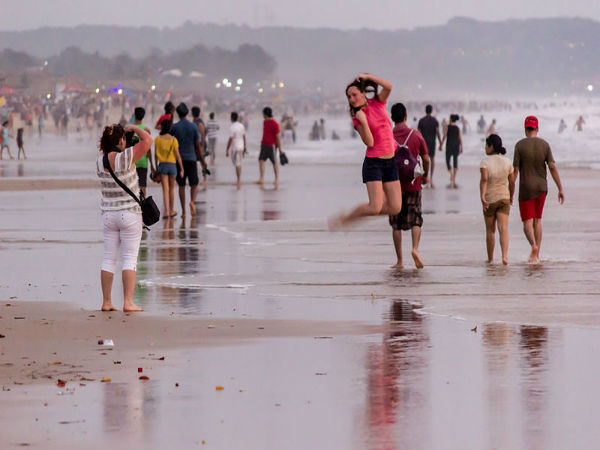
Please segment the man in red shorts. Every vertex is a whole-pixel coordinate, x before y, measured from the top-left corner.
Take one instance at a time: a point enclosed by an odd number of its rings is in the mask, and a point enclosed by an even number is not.
[[[538,119],[534,116],[528,116],[525,120],[525,133],[526,137],[518,142],[515,147],[513,164],[515,177],[519,174],[519,207],[525,235],[531,246],[531,251],[529,262],[534,263],[539,262],[539,255],[542,238],[542,214],[548,189],[547,182],[547,166],[558,189],[558,200],[560,204],[564,204],[564,194],[559,175],[549,144],[544,140],[538,137]]]

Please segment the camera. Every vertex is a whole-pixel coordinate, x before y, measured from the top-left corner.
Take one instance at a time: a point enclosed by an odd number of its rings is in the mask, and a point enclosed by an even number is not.
[[[125,148],[129,148],[135,145],[140,142],[140,140],[133,130],[130,130],[125,133],[126,144]]]

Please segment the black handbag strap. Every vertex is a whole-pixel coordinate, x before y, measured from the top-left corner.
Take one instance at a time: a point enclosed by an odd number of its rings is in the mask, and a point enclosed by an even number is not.
[[[104,168],[108,169],[111,175],[117,184],[126,192],[141,206],[141,202],[138,198],[116,175],[110,165],[108,158],[108,154],[112,152],[116,152],[116,150],[112,150],[104,154],[103,158],[103,162]]]

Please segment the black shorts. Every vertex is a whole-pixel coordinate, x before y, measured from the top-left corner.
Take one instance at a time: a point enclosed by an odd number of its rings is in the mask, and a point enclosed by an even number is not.
[[[261,144],[261,148],[259,156],[259,161],[264,161],[269,160],[273,163],[271,164],[276,164],[275,155],[275,147],[271,145],[269,145]]]
[[[394,216],[389,216],[389,222],[394,230],[409,230],[415,226],[421,227],[423,223],[421,203],[421,190],[417,191],[402,191],[402,205],[400,213]]]
[[[136,171],[138,175],[139,187],[146,187],[147,185],[147,175],[148,169],[146,168],[138,167],[137,166]]]
[[[436,147],[435,143],[436,145],[435,137],[433,141],[427,141],[426,139],[426,143],[428,150],[428,154],[430,158],[434,158],[435,157]]]
[[[184,171],[184,175],[183,179],[180,175],[180,169],[178,164],[177,167],[177,175],[176,179],[177,183],[180,187],[184,187],[186,184],[186,178],[188,181],[190,186],[198,186],[199,182],[197,163],[196,161],[184,160],[182,162]]]
[[[365,157],[362,168],[362,173],[363,183],[374,181],[390,182],[399,180],[398,170],[396,165],[395,158],[384,159],[380,158],[373,158]]]

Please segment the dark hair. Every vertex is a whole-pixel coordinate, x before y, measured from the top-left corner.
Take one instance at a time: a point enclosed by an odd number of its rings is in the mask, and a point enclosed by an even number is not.
[[[266,117],[271,118],[273,117],[272,109],[269,107],[265,107],[262,112]]]
[[[196,118],[200,116],[201,108],[197,106],[193,106],[191,110],[192,114],[193,117]]]
[[[164,119],[161,123],[160,125],[161,127],[160,135],[169,134],[171,129],[172,123],[172,121],[167,119]]]
[[[8,119],[6,122],[5,120],[2,124],[2,126],[7,126],[9,123]]]
[[[427,104],[429,105],[426,105],[425,110],[426,114],[431,114],[433,110],[433,108],[431,104]]]
[[[455,122],[459,120],[460,118],[461,117],[457,114],[451,114],[449,120],[450,118],[450,122]]]
[[[378,85],[374,82],[370,80],[358,79],[350,83],[346,87],[345,92],[346,98],[348,95],[348,91],[351,87],[355,87],[362,93],[366,95],[367,91],[374,92],[374,98],[377,98],[377,93]],[[355,115],[361,108],[356,108],[349,105],[351,115]]]
[[[99,144],[100,150],[106,153],[116,147],[119,142],[125,134],[123,126],[119,124],[113,124],[104,128]]]
[[[172,114],[172,113],[174,109],[174,105],[171,101],[167,101],[169,102],[165,103],[164,108],[165,114]]]
[[[136,120],[141,121],[142,121],[145,116],[145,109],[142,107],[136,107],[134,110],[134,116]]]
[[[407,111],[405,106],[401,103],[397,103],[392,106],[391,110],[391,114],[392,120],[395,123],[399,123],[404,122],[407,116]]]
[[[189,111],[189,110],[187,106],[184,102],[182,102],[177,106],[176,111],[179,117],[182,118],[188,115]]]
[[[21,135],[22,137],[24,130],[24,128],[18,128],[17,131],[17,135]]]
[[[502,139],[496,134],[490,134],[486,139],[486,145],[493,148],[494,152],[497,154],[502,154],[502,155],[506,154],[506,150],[502,145]]]
[[[213,113],[212,111],[209,115],[209,117],[211,120],[214,119],[215,115],[214,111]]]
[[[231,121],[233,122],[237,121],[239,116],[238,117],[238,113],[234,111],[235,112],[231,112]]]

